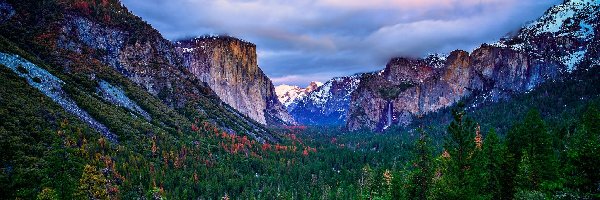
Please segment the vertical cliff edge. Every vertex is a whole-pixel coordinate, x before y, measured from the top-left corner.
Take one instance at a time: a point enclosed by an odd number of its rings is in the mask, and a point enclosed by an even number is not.
[[[218,95],[220,99],[242,113],[264,125],[291,124],[295,124],[294,120],[287,112],[277,98],[274,87],[271,81],[258,66],[256,48],[254,44],[240,40],[236,38],[224,36],[209,36],[175,42],[177,51],[183,57],[183,65],[200,80],[207,83],[210,88]]]

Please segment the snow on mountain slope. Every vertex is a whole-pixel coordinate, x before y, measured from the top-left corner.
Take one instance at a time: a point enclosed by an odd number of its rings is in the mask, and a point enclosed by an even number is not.
[[[290,113],[300,124],[319,125],[339,125],[345,123],[351,98],[351,94],[358,86],[363,73],[350,76],[333,78],[315,90],[299,98],[293,103],[294,107],[290,109]]]
[[[396,58],[391,60],[385,70],[373,76],[363,78],[357,90],[353,92],[347,122],[347,128],[354,131],[364,127],[374,130],[384,130],[390,123],[403,126],[410,124],[413,119],[452,105],[463,99],[469,99],[471,108],[508,99],[517,94],[530,92],[544,82],[560,80],[566,77],[572,72],[589,70],[600,64],[600,36],[599,32],[600,0],[565,0],[564,2],[548,9],[539,19],[525,25],[517,32],[510,35],[491,45],[483,44],[471,52],[457,50],[450,53],[446,58],[428,62],[426,58]]]
[[[500,47],[509,47],[517,51],[526,52],[533,58],[539,61],[556,60],[566,68],[562,69],[567,72],[572,72],[584,59],[590,48],[598,48],[593,42],[597,34],[600,11],[600,1],[596,0],[571,0],[555,6],[546,11],[546,13],[537,20],[526,25],[520,31],[515,37],[504,39],[492,45]],[[586,56],[592,59],[591,62],[597,63],[598,59],[593,56]]]
[[[296,99],[297,100],[302,98],[322,85],[324,84],[320,82],[313,81],[305,88],[301,88],[298,86],[285,85],[280,85],[275,88],[275,91],[280,102],[285,106],[288,111],[290,111],[294,108],[297,103]]]

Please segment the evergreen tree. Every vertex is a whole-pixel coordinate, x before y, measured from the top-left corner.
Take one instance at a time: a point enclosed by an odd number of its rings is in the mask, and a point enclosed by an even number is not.
[[[600,198],[600,192],[597,187],[600,183],[600,113],[596,107],[590,106],[584,114],[569,143],[567,149],[567,166],[565,169],[569,185],[575,189],[588,195],[592,195],[596,198]]]
[[[362,172],[360,176],[360,178],[358,182],[359,188],[359,193],[360,191],[359,197],[362,199],[372,199],[373,195],[373,174],[371,167],[367,164],[362,168]]]
[[[548,184],[555,180],[557,169],[557,161],[552,148],[552,139],[540,114],[537,110],[530,110],[527,114],[523,122],[515,125],[507,136],[509,151],[513,158],[511,165],[513,167],[512,172],[517,172],[516,176],[520,176],[511,187],[518,186],[519,190],[540,190],[543,182]],[[527,158],[523,158],[524,152],[527,152]],[[527,171],[522,170],[525,166]],[[522,182],[527,180],[527,184]]]
[[[482,189],[483,193],[488,194],[491,199],[503,199],[501,191],[501,185],[502,179],[504,172],[502,166],[505,162],[504,157],[505,159],[506,149],[504,145],[500,140],[494,129],[492,129],[487,135],[483,145],[484,164],[485,180],[485,184],[482,184]]]
[[[469,187],[469,184],[472,173],[472,162],[471,157],[476,147],[476,143],[474,141],[476,134],[476,130],[477,124],[471,119],[467,117],[462,109],[452,111],[453,112],[454,121],[449,126],[447,131],[448,133],[444,147],[449,156],[448,163],[447,174],[443,175],[453,181],[450,182],[456,190],[450,191],[448,198],[453,199],[466,199],[473,196],[474,192],[473,188]]]
[[[430,189],[434,173],[434,169],[433,163],[431,141],[427,135],[423,130],[418,130],[421,134],[420,138],[415,142],[414,158],[411,163],[413,168],[410,177],[408,192],[408,199],[418,199],[422,200],[426,199]]]

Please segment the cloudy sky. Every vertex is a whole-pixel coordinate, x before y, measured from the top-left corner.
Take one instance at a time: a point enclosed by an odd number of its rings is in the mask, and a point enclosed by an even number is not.
[[[174,40],[209,34],[224,34],[238,37],[256,44],[258,51],[259,65],[275,84],[290,84],[304,86],[314,80],[324,82],[332,77],[381,70],[390,58],[399,56],[418,57],[433,53],[445,53],[457,49],[472,50],[484,42],[492,42],[543,14],[546,9],[560,0],[355,0],[121,0],[125,5],[135,14],[147,21],[160,31],[167,39]]]

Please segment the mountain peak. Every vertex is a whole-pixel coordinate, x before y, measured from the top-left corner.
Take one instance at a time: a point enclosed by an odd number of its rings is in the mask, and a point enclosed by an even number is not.
[[[275,91],[280,102],[286,107],[288,111],[291,111],[295,105],[297,100],[302,98],[306,96],[308,94],[314,91],[318,88],[324,84],[321,82],[315,81],[313,81],[309,83],[307,87],[303,88],[302,88],[298,86],[283,84],[275,87]]]

